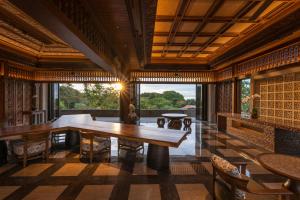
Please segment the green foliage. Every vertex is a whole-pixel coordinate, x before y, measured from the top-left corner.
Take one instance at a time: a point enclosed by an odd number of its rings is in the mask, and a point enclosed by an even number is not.
[[[61,84],[60,87],[60,100],[59,105],[61,110],[68,109],[101,109],[105,110],[114,109],[119,109],[119,91],[115,90],[112,86],[105,86],[102,84],[85,84],[82,92],[79,91],[73,88],[72,84]],[[173,91],[166,91],[161,94],[153,92],[149,93],[145,93],[141,94],[140,101],[141,109],[176,109],[184,107],[186,105],[195,105],[195,99],[189,99],[185,100],[183,95],[177,92]]]
[[[145,93],[141,94],[140,101],[141,109],[177,109],[182,107],[186,105],[195,105],[195,100],[193,99],[185,100],[183,95],[177,92],[173,91],[166,91],[162,93],[163,94],[152,92],[154,93]]]
[[[241,81],[241,99],[246,98],[244,97],[250,96],[250,79],[245,79]],[[249,102],[247,103],[241,103],[241,111],[244,112],[248,112],[249,110],[249,106],[250,106]]]
[[[59,104],[61,109],[104,109],[102,110],[109,109],[119,109],[119,91],[115,90],[112,86],[106,87],[102,84],[86,84],[83,93],[73,88],[71,84],[65,84],[60,86],[60,100]]]

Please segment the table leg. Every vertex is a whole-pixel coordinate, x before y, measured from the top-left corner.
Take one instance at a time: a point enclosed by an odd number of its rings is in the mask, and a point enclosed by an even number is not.
[[[169,170],[169,151],[168,147],[165,147],[152,144],[149,144],[148,148],[147,157],[147,166],[153,169],[158,170]]]
[[[293,192],[298,195],[300,195],[300,181],[296,181],[294,180],[288,179],[284,184],[285,187],[289,190]]]
[[[7,150],[7,146],[5,141],[0,141],[0,166],[7,163],[7,155],[8,151]]]

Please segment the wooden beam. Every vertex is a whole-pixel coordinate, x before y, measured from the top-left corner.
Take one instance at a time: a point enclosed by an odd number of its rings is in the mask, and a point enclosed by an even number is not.
[[[205,45],[205,43],[194,43],[190,44],[191,47],[195,47]],[[211,44],[210,45],[210,46],[215,47],[220,47],[224,45],[220,43],[213,43]],[[172,43],[172,46],[178,46],[180,47],[185,46],[185,43]],[[153,43],[153,46],[163,46],[166,44],[164,43]]]
[[[224,34],[230,27],[236,23],[235,19],[236,20],[242,17],[246,14],[258,4],[260,2],[250,2],[252,1],[248,2],[247,3],[234,17],[234,20],[230,22],[229,22],[224,25],[218,30],[217,34],[216,34],[207,41],[206,40],[206,44],[198,49],[198,52],[194,54],[194,58],[195,57],[198,55],[214,41],[220,36]]]
[[[201,32],[197,34],[197,37],[211,37],[216,35],[216,33],[205,32]],[[191,37],[191,32],[177,32],[176,34],[176,38],[178,36]],[[240,35],[236,33],[223,33],[222,36],[227,37],[237,37]],[[156,32],[155,31],[154,36],[167,36],[168,38],[169,34],[168,32]]]
[[[11,2],[45,27],[59,37],[64,41],[74,48],[80,51],[88,58],[97,65],[105,70],[109,71],[113,71],[114,61],[106,55],[103,54],[97,45],[92,42],[79,27],[74,24],[66,15],[66,14],[60,11],[54,4],[49,1],[41,0],[38,1],[34,0],[29,0],[25,1],[21,0],[11,0]],[[83,26],[88,26],[91,24],[80,24]],[[66,11],[71,11],[70,9]],[[94,34],[93,32],[89,34]],[[102,48],[107,48],[103,46]]]
[[[163,57],[167,54],[168,50],[168,45],[173,42],[174,39],[177,34],[177,32],[180,26],[182,20],[185,15],[186,12],[190,4],[191,0],[180,0],[177,10],[176,9],[175,19],[172,24],[172,25],[168,34],[168,37],[167,42],[163,50],[162,57]]]
[[[259,8],[251,17],[250,19],[255,20],[262,14],[265,10],[274,0],[266,0]]]
[[[188,49],[189,45],[190,44],[199,36],[201,32],[208,22],[208,18],[212,17],[214,15],[224,2],[223,0],[215,0],[208,10],[203,19],[201,23],[198,24],[193,33],[191,38],[187,41],[185,46],[182,51],[178,54],[179,56],[181,55]]]
[[[231,17],[224,17],[212,16],[214,17],[207,18],[207,22],[216,23],[224,23],[232,21],[235,18]],[[201,16],[184,16],[182,19],[183,22],[199,22],[199,23],[204,21],[205,17]],[[170,22],[174,21],[174,16],[173,16],[160,15],[156,16],[156,22]],[[242,18],[237,20],[238,23],[257,23],[257,21],[253,20],[252,20],[249,18]]]

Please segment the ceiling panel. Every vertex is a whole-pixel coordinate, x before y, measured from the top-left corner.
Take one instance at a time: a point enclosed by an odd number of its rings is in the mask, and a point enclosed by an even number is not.
[[[225,24],[223,23],[209,23],[203,28],[203,32],[207,32],[212,33],[216,32]]]
[[[226,0],[220,8],[216,13],[215,16],[230,17],[234,16],[245,4],[248,1],[242,0]]]
[[[204,16],[207,12],[209,8],[213,2],[213,0],[195,0],[191,2],[190,6],[189,6],[187,11],[186,16]]]
[[[157,4],[157,15],[162,15],[175,16],[176,10],[180,1],[178,0],[159,0]]]
[[[157,14],[155,23],[154,38],[154,43],[162,43],[159,45],[155,45],[152,50],[155,53],[165,50],[162,54],[155,54],[155,56],[160,55],[162,60],[167,57],[167,62],[171,62],[173,57],[176,64],[180,60],[183,62],[199,58],[199,62],[205,60],[210,61],[228,50],[251,35],[256,34],[257,30],[262,27],[276,16],[295,5],[296,0],[289,1],[287,0],[275,0],[269,4],[269,1],[259,0],[225,0],[221,1],[215,0],[158,0]],[[238,13],[243,13],[238,15]],[[217,50],[222,49],[222,51]]]
[[[157,32],[169,32],[172,25],[172,22],[156,22],[155,25],[155,27],[154,31]]]
[[[198,24],[197,22],[183,22],[180,27],[178,31],[179,32],[193,32]]]
[[[236,33],[240,33],[242,32],[252,25],[254,23],[237,23],[235,24],[229,28],[226,32]]]

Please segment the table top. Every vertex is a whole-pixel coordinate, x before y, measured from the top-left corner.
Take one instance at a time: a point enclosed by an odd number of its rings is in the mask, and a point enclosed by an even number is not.
[[[300,181],[300,157],[292,156],[281,154],[270,153],[266,153],[264,154],[260,154],[257,159],[261,165],[270,171],[276,174],[287,177],[287,178],[292,179],[298,181]]]
[[[188,116],[186,114],[176,113],[166,113],[162,114],[163,117],[170,118],[183,118]]]
[[[94,121],[89,114],[79,114],[77,115],[64,115],[59,118],[54,122],[40,125],[34,125],[22,126],[3,128],[0,129],[0,138],[7,138],[13,136],[20,136],[24,134],[28,134],[43,131],[49,131],[72,130],[77,131],[81,130],[90,131],[106,136],[122,138],[130,139],[131,140],[145,142],[162,146],[178,147],[184,139],[187,133],[186,131],[174,130],[170,129],[154,128],[130,124],[114,123],[110,122]]]

